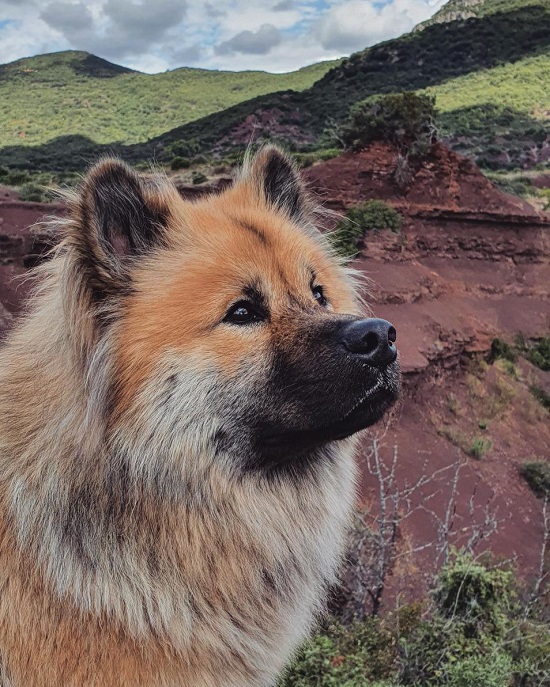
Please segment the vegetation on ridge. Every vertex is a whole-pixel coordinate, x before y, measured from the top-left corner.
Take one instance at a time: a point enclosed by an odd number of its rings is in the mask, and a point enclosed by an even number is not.
[[[283,89],[302,90],[309,87],[340,61],[327,61],[285,74],[274,74],[258,71],[229,72],[189,68],[182,68],[153,75],[132,71],[83,52],[67,51],[23,59],[0,67],[0,146],[42,144],[60,134],[85,136],[97,143],[107,144],[114,142],[129,144],[146,141],[173,128],[257,96]]]

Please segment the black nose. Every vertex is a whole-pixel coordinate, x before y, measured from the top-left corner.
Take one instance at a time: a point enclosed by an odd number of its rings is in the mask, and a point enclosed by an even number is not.
[[[385,366],[395,361],[398,353],[394,344],[396,340],[396,330],[390,322],[382,319],[364,319],[348,322],[341,328],[341,342],[350,353],[360,355],[364,361],[373,366]]]

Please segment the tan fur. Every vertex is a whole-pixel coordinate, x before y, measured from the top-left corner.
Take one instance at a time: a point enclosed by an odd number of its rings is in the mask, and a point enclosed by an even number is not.
[[[308,222],[291,219],[283,208],[272,208],[259,190],[260,157],[225,194],[193,204],[184,202],[170,186],[147,186],[148,202],[163,210],[168,218],[163,243],[140,258],[115,265],[95,237],[86,248],[100,264],[98,280],[108,279],[114,293],[99,304],[91,297],[81,259],[85,201],[109,162],[95,169],[72,204],[73,212],[58,253],[44,269],[43,284],[24,318],[0,353],[0,687],[265,687],[272,684],[321,608],[324,591],[334,578],[354,493],[353,437],[325,447],[334,460],[323,460],[297,482],[237,472],[234,463],[221,451],[214,456],[211,441],[224,422],[224,409],[233,397],[247,397],[270,364],[267,346],[272,337],[291,350],[300,344],[295,320],[324,318],[310,294],[311,267],[321,276],[333,313],[358,313],[357,299],[347,276]],[[260,277],[273,312],[269,328],[235,329],[216,326],[244,284]],[[122,295],[126,276],[131,275],[132,289]]]

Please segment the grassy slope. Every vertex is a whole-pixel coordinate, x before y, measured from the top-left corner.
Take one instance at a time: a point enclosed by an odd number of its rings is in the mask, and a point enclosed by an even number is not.
[[[548,105],[547,78],[550,49],[550,0],[529,0],[518,8],[518,0],[487,0],[481,17],[435,24],[356,54],[331,70],[310,88],[302,92],[271,93],[239,104],[163,134],[144,144],[108,147],[133,162],[153,158],[169,161],[178,146],[192,142],[196,151],[222,150],[231,145],[231,130],[248,116],[261,110],[274,109],[283,113],[279,121],[314,138],[316,145],[322,145],[324,128],[343,121],[353,103],[375,94],[429,88],[439,96],[439,107],[444,113],[443,124],[448,133],[453,133],[453,126],[464,127],[464,118],[480,124],[484,147],[490,145],[493,134],[502,123],[502,108],[507,107],[520,119],[522,133],[535,124],[543,133],[548,121],[541,120]],[[30,168],[80,168],[104,149],[80,138],[65,139],[31,150],[16,148],[0,150],[0,164]]]
[[[468,107],[478,106],[484,104],[505,105],[517,111],[532,114],[533,116],[542,115],[544,110],[550,110],[550,51],[546,54],[540,55],[490,69],[483,70],[425,89],[425,92],[436,96],[439,111],[446,113]]]
[[[340,61],[318,63],[289,74],[272,74],[258,71],[228,72],[184,68],[153,75],[127,70],[82,52],[69,51],[24,59],[0,67],[0,146],[41,144],[60,134],[85,136],[97,143],[109,143],[116,141],[127,144],[141,142],[176,127],[256,96],[284,89],[302,90],[309,87]]]

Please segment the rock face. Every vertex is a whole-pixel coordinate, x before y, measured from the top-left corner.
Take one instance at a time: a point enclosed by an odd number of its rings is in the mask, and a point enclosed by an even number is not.
[[[306,180],[328,208],[340,211],[371,198],[381,198],[404,213],[402,233],[378,232],[366,237],[364,253],[354,266],[369,277],[366,297],[374,313],[396,324],[398,343],[405,380],[403,400],[390,426],[369,431],[364,440],[363,460],[366,465],[373,438],[377,436],[384,474],[390,474],[395,445],[399,457],[395,471],[395,485],[403,491],[426,475],[434,477],[401,504],[415,512],[399,525],[399,556],[386,583],[385,604],[392,604],[399,592],[401,601],[422,593],[437,565],[441,563],[442,533],[447,526],[447,543],[464,545],[476,534],[477,553],[485,547],[506,558],[515,557],[524,579],[529,579],[537,568],[543,533],[541,505],[518,475],[522,462],[549,457],[550,429],[548,414],[528,390],[537,385],[550,391],[550,376],[521,359],[513,372],[486,363],[494,336],[510,339],[519,332],[527,339],[549,334],[550,290],[550,223],[523,200],[501,193],[468,161],[438,145],[425,165],[412,165],[408,187],[402,188],[395,182],[397,155],[384,145],[377,145],[360,154],[347,154],[305,170]],[[46,214],[63,213],[61,206],[22,203],[0,194],[0,331],[11,326],[31,282],[17,279],[41,259],[50,237],[27,228]],[[365,467],[361,494],[376,527],[378,476]],[[181,194],[191,199],[208,192],[218,192],[227,181],[216,186],[182,187]],[[479,460],[470,457],[474,443],[487,448]],[[454,490],[453,465],[460,461],[460,474]],[[442,522],[452,509],[452,522]]]
[[[363,255],[356,265],[372,278],[373,307],[384,316],[399,324],[404,334],[401,345],[403,371],[415,373],[438,361],[457,364],[462,353],[489,350],[492,338],[504,332],[515,333],[521,331],[527,336],[541,336],[548,330],[550,218],[539,214],[531,205],[519,198],[503,193],[484,177],[473,163],[438,144],[424,164],[411,164],[410,182],[402,189],[394,178],[399,156],[386,145],[376,144],[363,152],[346,154],[307,170],[306,177],[320,199],[328,208],[340,211],[371,199],[382,199],[404,215],[404,229],[399,235],[388,232],[373,233],[366,237]]]
[[[472,160],[461,156],[439,143],[434,145],[430,154],[423,161],[411,160],[406,171],[407,183],[400,186],[396,179],[399,175],[400,158],[392,148],[382,143],[374,143],[367,150],[357,153],[347,153],[306,170],[305,175],[312,187],[329,206],[346,207],[371,198],[382,199],[406,212],[437,218],[438,212],[444,219],[452,216],[469,217],[474,221],[481,220],[524,224],[546,222],[529,203],[518,197],[503,193],[481,173]]]
[[[28,270],[38,264],[54,242],[48,232],[38,227],[37,223],[48,215],[60,215],[65,211],[61,205],[37,203],[24,203],[18,200],[15,194],[0,189],[0,337],[13,321],[14,316],[19,312],[32,285],[32,279],[28,279],[26,274]]]

